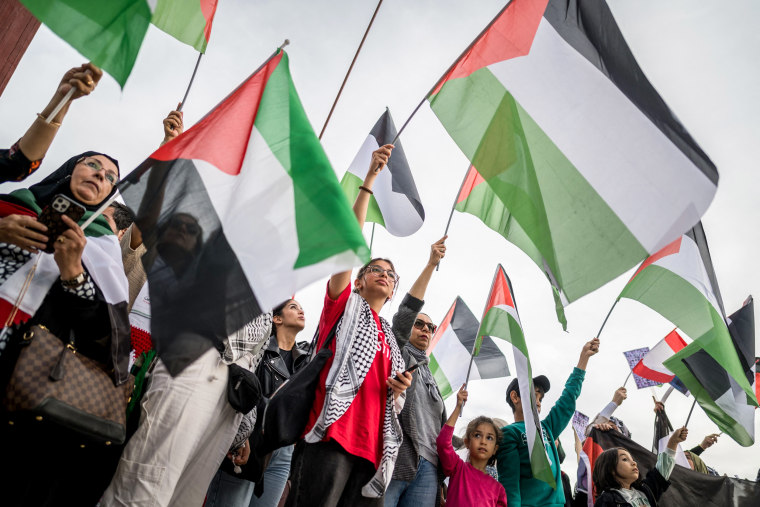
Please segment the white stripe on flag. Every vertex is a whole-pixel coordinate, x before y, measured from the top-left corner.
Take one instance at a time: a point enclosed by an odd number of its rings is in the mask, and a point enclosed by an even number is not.
[[[528,56],[500,62],[488,67],[499,80],[602,197],[649,253],[654,253],[674,239],[673,231],[687,230],[697,222],[705,209],[693,209],[693,201],[710,203],[716,186],[668,139],[642,113],[610,80],[566,42],[546,20],[542,19]],[[661,216],[680,217],[665,230],[652,225],[662,223]],[[692,182],[688,192],[678,192],[684,181]],[[647,169],[649,177],[642,177],[642,167]],[[579,124],[590,126],[582,129],[577,128]],[[610,167],[620,168],[612,174]],[[558,111],[560,105],[567,106]]]
[[[446,376],[453,391],[456,392],[465,381],[471,353],[461,342],[450,325],[441,338],[432,352],[443,374]],[[481,378],[477,368],[474,364],[470,374],[470,380],[478,380]]]

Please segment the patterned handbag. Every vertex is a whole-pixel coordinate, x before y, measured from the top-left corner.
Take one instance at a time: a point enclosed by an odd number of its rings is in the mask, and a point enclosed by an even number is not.
[[[24,334],[20,353],[6,390],[4,402],[5,408],[10,414],[31,413],[37,421],[46,420],[80,433],[89,440],[107,445],[124,443],[126,436],[126,407],[132,392],[134,379],[131,375],[126,383],[116,387],[102,364],[77,352],[73,343],[65,344],[43,326],[35,325]]]

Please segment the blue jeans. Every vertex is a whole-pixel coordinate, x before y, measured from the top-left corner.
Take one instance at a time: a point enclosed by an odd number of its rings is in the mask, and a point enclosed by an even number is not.
[[[219,470],[210,484],[207,494],[206,507],[276,507],[282,495],[289,474],[294,445],[275,450],[263,476],[264,486],[264,492],[260,498],[254,495],[255,484],[247,480],[238,478],[223,471]]]
[[[387,489],[385,494],[384,507],[434,507],[438,489],[438,484],[436,466],[432,463],[421,457],[420,456],[417,471],[414,479],[410,481],[392,480]]]

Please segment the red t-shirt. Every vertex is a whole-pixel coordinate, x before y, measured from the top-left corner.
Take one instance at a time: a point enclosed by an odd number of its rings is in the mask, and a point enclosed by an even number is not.
[[[328,427],[324,440],[332,439],[342,446],[348,453],[368,460],[378,468],[382,457],[383,431],[383,423],[387,390],[386,380],[391,374],[391,353],[378,316],[374,309],[372,313],[377,325],[378,333],[376,348],[380,353],[376,353],[372,364],[354,400],[342,417]],[[317,348],[321,347],[329,333],[344,313],[348,298],[351,292],[350,283],[335,301],[326,293],[323,311],[320,318]],[[306,429],[306,434],[310,431],[321,413],[326,393],[326,379],[335,355],[328,360],[320,375],[320,379],[314,402]],[[328,347],[335,353],[335,339]]]

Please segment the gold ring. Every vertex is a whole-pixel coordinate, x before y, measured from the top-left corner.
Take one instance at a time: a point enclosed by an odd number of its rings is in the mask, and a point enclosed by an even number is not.
[[[65,239],[63,236],[59,236],[57,239],[58,242],[60,243],[64,243]]]
[[[89,80],[87,83],[88,86],[92,86],[94,82],[92,81],[94,80]]]

